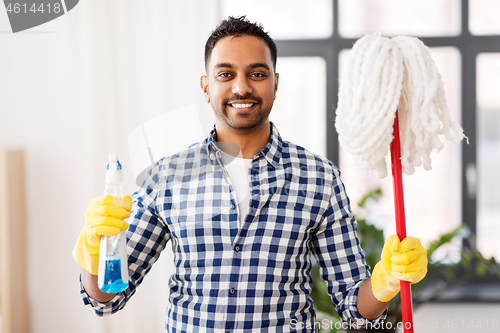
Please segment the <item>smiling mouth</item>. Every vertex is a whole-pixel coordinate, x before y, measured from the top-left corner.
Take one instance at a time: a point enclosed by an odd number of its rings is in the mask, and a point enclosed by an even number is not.
[[[234,108],[239,109],[243,109],[252,107],[256,103],[230,103],[228,104]]]

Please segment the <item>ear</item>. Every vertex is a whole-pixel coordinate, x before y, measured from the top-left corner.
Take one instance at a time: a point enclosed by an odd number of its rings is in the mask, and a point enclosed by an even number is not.
[[[276,73],[275,75],[274,90],[274,99],[276,99],[276,94],[278,89],[279,79],[279,73]]]
[[[208,79],[206,75],[202,75],[200,79],[200,85],[202,89],[205,96],[205,99],[206,103],[210,103],[210,98],[208,90]]]

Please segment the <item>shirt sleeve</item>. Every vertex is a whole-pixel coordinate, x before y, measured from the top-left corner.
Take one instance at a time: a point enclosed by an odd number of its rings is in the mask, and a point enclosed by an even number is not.
[[[143,184],[133,195],[132,211],[131,216],[128,220],[129,226],[127,233],[127,249],[129,272],[129,285],[127,289],[117,294],[111,301],[104,303],[99,302],[91,298],[84,289],[80,280],[80,291],[85,305],[91,305],[98,316],[103,316],[115,313],[124,307],[126,303],[134,294],[137,288],[142,282],[145,276],[159,257],[170,237],[170,233],[168,227],[159,215],[156,206],[156,202],[157,188],[153,181],[157,176],[149,177],[150,181],[148,185]]]
[[[327,209],[324,214],[324,219],[312,240],[312,249],[318,265],[321,278],[327,283],[327,291],[340,318],[354,328],[363,328],[369,324],[373,325],[384,320],[387,310],[378,318],[371,321],[367,320],[358,312],[357,305],[358,292],[363,281],[370,277],[369,266],[366,264],[357,234],[357,226],[355,218],[352,213],[344,185],[340,179],[340,174],[339,170],[334,170],[331,198]]]

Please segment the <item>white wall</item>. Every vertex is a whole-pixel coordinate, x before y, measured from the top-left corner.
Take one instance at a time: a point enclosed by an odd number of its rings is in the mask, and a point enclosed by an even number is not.
[[[122,313],[104,319],[95,316],[90,307],[84,307],[79,294],[78,282],[79,268],[70,255],[84,221],[83,215],[89,200],[103,193],[104,171],[108,151],[118,152],[125,166],[125,191],[131,194],[136,188],[128,165],[127,135],[140,123],[166,111],[203,100],[198,78],[203,74],[203,44],[217,22],[216,1],[197,1],[83,0],[67,14],[51,22],[24,32],[12,34],[6,12],[0,8],[0,147],[25,149],[26,153],[29,259],[29,281],[31,324],[33,333],[125,332],[164,332],[164,324],[168,276],[172,270],[170,253],[165,253]]]

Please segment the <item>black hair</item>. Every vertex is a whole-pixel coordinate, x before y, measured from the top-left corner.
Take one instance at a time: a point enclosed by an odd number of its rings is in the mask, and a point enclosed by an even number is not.
[[[277,48],[273,39],[263,29],[262,25],[250,22],[245,16],[235,17],[230,16],[219,24],[215,30],[213,30],[205,45],[205,51],[204,55],[205,65],[205,69],[207,69],[208,63],[216,43],[221,39],[228,36],[238,36],[247,35],[259,37],[267,44],[270,50],[274,70],[276,69],[277,53]]]

